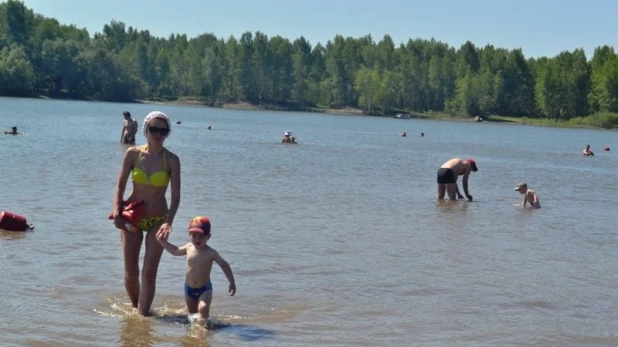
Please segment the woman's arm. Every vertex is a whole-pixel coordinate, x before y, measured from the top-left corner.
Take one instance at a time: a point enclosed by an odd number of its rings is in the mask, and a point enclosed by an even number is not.
[[[113,204],[113,212],[115,217],[121,211],[122,207],[124,193],[126,188],[127,180],[133,166],[133,148],[128,148],[125,153],[122,164],[121,169],[118,176],[116,190],[114,197]]]
[[[181,195],[181,177],[180,162],[179,158],[175,155],[172,156],[173,159],[170,163],[171,192],[171,201],[167,217],[165,222],[171,226],[172,224],[178,209]]]

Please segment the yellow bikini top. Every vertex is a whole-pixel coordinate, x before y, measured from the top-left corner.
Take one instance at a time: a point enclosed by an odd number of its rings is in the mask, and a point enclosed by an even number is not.
[[[139,184],[145,184],[160,188],[163,188],[167,186],[169,181],[169,176],[167,172],[166,158],[165,149],[163,151],[163,171],[154,172],[149,176],[142,170],[137,167],[137,166],[133,168],[132,175],[133,182]],[[140,148],[140,153],[138,159],[138,163],[141,156],[144,151]],[[147,146],[143,148],[147,151]]]

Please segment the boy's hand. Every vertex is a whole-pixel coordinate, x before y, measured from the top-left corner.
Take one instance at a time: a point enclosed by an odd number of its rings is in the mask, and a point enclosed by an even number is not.
[[[231,296],[234,296],[236,291],[236,289],[235,282],[230,282],[229,287],[229,292]]]
[[[163,233],[159,233],[159,231],[156,235],[156,239],[159,241],[167,241],[167,240],[169,236],[169,234]]]
[[[171,232],[172,226],[168,223],[167,222],[162,224],[156,234],[156,238],[159,239],[159,237],[164,238],[162,239],[167,240],[168,237],[170,232]]]

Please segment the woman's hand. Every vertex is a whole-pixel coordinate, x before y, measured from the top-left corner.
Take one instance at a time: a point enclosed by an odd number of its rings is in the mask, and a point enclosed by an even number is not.
[[[156,234],[156,238],[158,239],[162,239],[160,238],[167,240],[168,237],[172,229],[172,225],[166,222],[162,224]]]
[[[113,218],[114,224],[116,228],[127,231],[130,231],[126,226],[128,222],[123,218],[121,214],[116,212],[115,214],[114,212]]]

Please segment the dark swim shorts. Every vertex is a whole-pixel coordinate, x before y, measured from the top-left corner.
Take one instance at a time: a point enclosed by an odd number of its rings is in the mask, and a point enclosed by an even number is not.
[[[135,144],[135,136],[125,136],[123,139],[123,144]]]
[[[437,173],[437,183],[440,184],[445,184],[456,183],[456,176],[454,172],[450,169],[446,168],[440,168]]]

